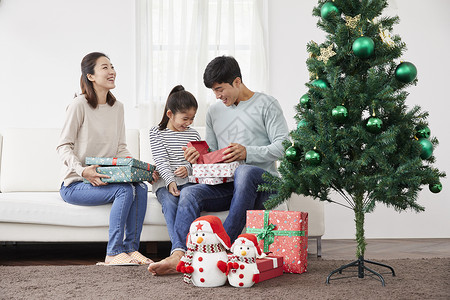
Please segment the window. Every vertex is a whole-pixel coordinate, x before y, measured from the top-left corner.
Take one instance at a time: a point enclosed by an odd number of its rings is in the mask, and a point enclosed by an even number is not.
[[[143,115],[148,115],[148,124],[140,124],[146,126],[152,126],[157,124],[161,117],[168,94],[175,85],[181,84],[194,95],[199,103],[195,126],[203,126],[208,106],[215,101],[214,94],[203,85],[203,73],[206,66],[214,57],[221,55],[233,55],[240,64],[243,81],[252,91],[264,91],[267,87],[267,49],[266,45],[267,37],[267,19],[266,14],[267,0],[137,0],[137,104],[140,109],[149,110]]]

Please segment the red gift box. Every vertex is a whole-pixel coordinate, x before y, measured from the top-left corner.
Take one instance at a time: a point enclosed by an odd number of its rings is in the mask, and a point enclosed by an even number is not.
[[[264,258],[258,259],[256,259],[257,267],[260,273],[259,276],[259,282],[280,276],[283,274],[283,257],[279,256],[275,256],[269,255]]]
[[[271,252],[277,256],[283,256],[283,270],[287,273],[301,273],[306,272],[307,267],[308,217],[308,213],[295,211],[257,210],[249,210],[247,213],[247,225],[246,232],[251,233],[256,235],[259,241],[259,245],[264,252]]]
[[[208,151],[209,147],[206,141],[192,141],[187,144],[187,147],[193,147],[198,151],[200,155],[198,159],[197,160],[197,164],[209,164],[220,163],[224,161],[223,156],[223,151],[227,149],[228,147],[218,150],[211,152]]]
[[[268,255],[263,258],[257,258],[256,261],[257,266],[259,273],[259,282],[280,276],[283,274],[283,257],[281,256]],[[229,258],[232,254],[228,254]]]

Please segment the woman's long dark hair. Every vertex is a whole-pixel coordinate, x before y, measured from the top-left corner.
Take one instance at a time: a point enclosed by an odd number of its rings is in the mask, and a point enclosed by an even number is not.
[[[166,129],[169,121],[169,117],[167,115],[167,111],[170,110],[174,114],[181,112],[185,112],[193,108],[197,110],[198,104],[194,96],[190,92],[186,91],[182,85],[176,85],[171,91],[166,102],[166,103],[162,119],[159,125],[159,129],[162,130]]]
[[[87,77],[88,74],[94,75],[94,70],[97,60],[101,57],[105,57],[109,59],[109,57],[102,53],[98,52],[93,52],[88,54],[82,59],[81,66],[81,70],[82,74],[80,80],[80,84],[81,90],[87,100],[88,104],[93,108],[96,108],[98,104],[98,100],[97,95],[94,89],[93,84]],[[116,99],[110,91],[108,91],[107,98],[107,103],[111,106],[113,106],[116,100]]]

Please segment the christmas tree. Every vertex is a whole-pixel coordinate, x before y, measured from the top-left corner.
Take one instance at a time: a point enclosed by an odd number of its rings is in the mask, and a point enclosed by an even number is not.
[[[426,184],[433,194],[443,189],[439,179],[446,175],[431,165],[436,161],[432,151],[438,144],[437,138],[431,136],[427,121],[428,113],[421,110],[419,106],[408,108],[405,103],[408,94],[406,89],[417,83],[417,70],[413,63],[400,61],[407,48],[398,35],[393,35],[393,26],[399,22],[399,17],[382,16],[382,12],[388,5],[387,0],[320,0],[312,15],[319,17],[317,25],[327,33],[325,42],[318,44],[312,41],[306,46],[310,55],[306,62],[310,75],[310,82],[306,83],[307,91],[298,101],[295,118],[299,125],[290,134],[292,142],[285,142],[286,154],[279,167],[281,178],[265,175],[269,183],[261,186],[259,190],[276,191],[265,204],[267,209],[271,209],[287,199],[294,193],[313,197],[318,200],[338,203],[353,210],[356,224],[357,258],[364,257],[366,245],[364,234],[364,215],[373,211],[377,203],[382,203],[399,211],[410,209],[419,212],[425,209],[417,203],[419,193]],[[333,190],[342,196],[342,201],[333,201],[329,195]]]

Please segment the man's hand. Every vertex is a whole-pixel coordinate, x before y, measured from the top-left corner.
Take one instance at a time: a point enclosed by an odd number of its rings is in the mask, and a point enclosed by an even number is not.
[[[179,196],[180,194],[180,193],[175,182],[171,182],[168,187],[168,191],[174,196]]]
[[[188,171],[186,167],[184,166],[182,166],[178,168],[174,171],[174,175],[175,175],[181,178],[186,178],[188,175]]]
[[[92,165],[85,168],[82,173],[82,177],[89,181],[93,186],[99,186],[106,185],[108,184],[102,181],[101,182],[101,178],[110,178],[108,175],[102,174],[97,173],[96,168],[100,166],[98,165]]]
[[[224,156],[224,162],[227,163],[235,161],[244,160],[246,159],[246,153],[247,155],[246,149],[245,147],[239,144],[235,143],[231,143],[225,151],[223,152]]]
[[[184,156],[186,160],[192,164],[195,164],[200,155],[200,153],[193,147],[184,147],[183,145],[182,149],[184,150]]]

